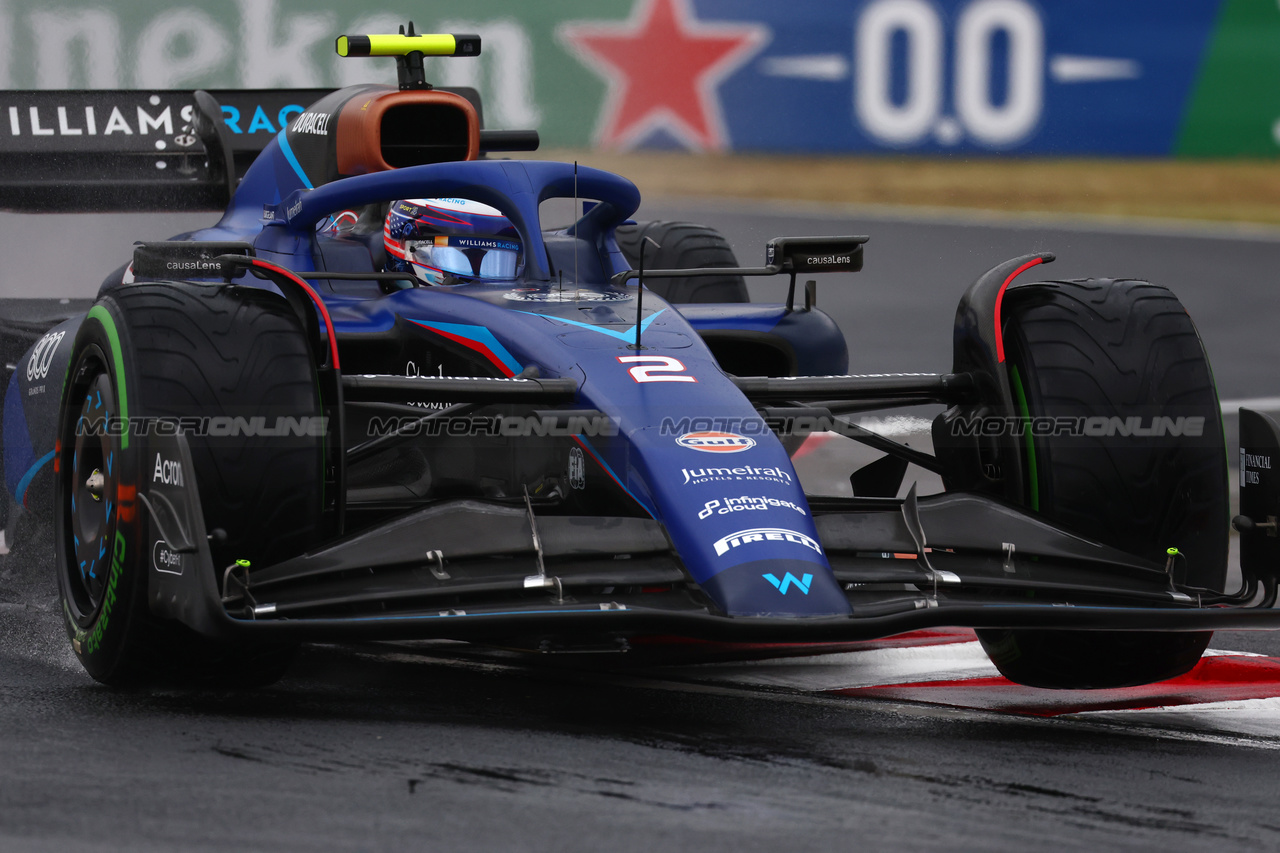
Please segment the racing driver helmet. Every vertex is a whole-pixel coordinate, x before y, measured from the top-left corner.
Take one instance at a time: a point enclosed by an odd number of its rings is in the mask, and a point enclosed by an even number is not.
[[[387,270],[411,273],[425,285],[456,285],[487,281],[507,281],[517,278],[523,270],[523,250],[518,233],[510,221],[495,208],[473,200],[453,198],[399,200],[392,202],[384,222],[384,244],[388,257]]]

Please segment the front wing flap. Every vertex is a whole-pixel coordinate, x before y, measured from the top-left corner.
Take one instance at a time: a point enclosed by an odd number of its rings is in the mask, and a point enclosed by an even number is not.
[[[152,610],[210,636],[238,640],[429,639],[492,639],[519,635],[572,636],[672,634],[722,641],[823,642],[862,640],[931,627],[1184,631],[1280,627],[1280,611],[1234,607],[1202,607],[1188,596],[1162,593],[1158,569],[1137,560],[1122,568],[1111,554],[1086,562],[1067,543],[1059,559],[1028,560],[1017,590],[996,582],[1006,568],[1001,556],[931,550],[928,575],[908,555],[880,553],[881,572],[843,580],[869,568],[842,560],[836,546],[832,562],[852,605],[852,616],[811,618],[727,617],[688,578],[659,523],[648,519],[536,516],[531,524],[528,508],[465,500],[439,504],[270,567],[213,566],[196,485],[189,474],[179,483],[154,482],[140,486],[137,510],[149,512],[149,587]],[[153,436],[151,450],[193,472],[185,436]],[[1028,570],[1032,563],[1045,563],[1036,574]],[[803,594],[796,582],[787,594]]]

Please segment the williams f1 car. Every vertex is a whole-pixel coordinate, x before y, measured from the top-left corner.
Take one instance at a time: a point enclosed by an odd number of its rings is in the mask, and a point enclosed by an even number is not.
[[[65,627],[85,670],[107,684],[154,679],[264,683],[278,676],[301,641],[446,638],[534,649],[620,649],[665,638],[795,651],[937,626],[971,626],[1006,677],[1042,687],[1105,687],[1164,680],[1195,665],[1215,628],[1280,628],[1276,618],[1280,429],[1262,414],[1241,414],[1241,588],[1228,590],[1228,462],[1213,375],[1192,320],[1169,290],[1141,280],[1032,281],[1053,255],[1031,254],[996,264],[959,296],[951,370],[932,375],[850,373],[845,338],[798,277],[860,270],[866,236],[775,238],[761,267],[741,267],[719,234],[689,223],[631,222],[641,196],[626,178],[573,164],[490,157],[494,152],[536,149],[536,133],[484,130],[475,93],[432,88],[422,76],[424,55],[475,55],[479,37],[405,35],[340,37],[339,54],[395,56],[401,84],[305,92],[9,92],[0,115],[0,205],[13,210],[224,209],[216,225],[141,245],[91,301],[5,300],[0,308],[8,380],[3,417],[6,530],[11,548],[41,533],[52,538]],[[836,431],[884,454],[848,473],[852,497],[806,495],[788,453],[813,428]],[[930,454],[860,427],[853,415],[921,404],[939,404]],[[791,284],[785,304],[749,303],[743,277],[775,275]],[[905,477],[910,465],[940,475],[944,490],[923,496]],[[238,132],[259,113],[281,127],[260,145]],[[573,215],[551,223],[557,201]]]

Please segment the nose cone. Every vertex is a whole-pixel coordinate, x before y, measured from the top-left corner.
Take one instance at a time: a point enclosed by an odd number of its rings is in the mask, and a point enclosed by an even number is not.
[[[800,560],[776,559],[772,560],[757,560],[737,565],[718,573],[701,584],[703,588],[728,614],[736,616],[772,616],[805,617],[850,615],[851,608],[838,582],[824,565]]]

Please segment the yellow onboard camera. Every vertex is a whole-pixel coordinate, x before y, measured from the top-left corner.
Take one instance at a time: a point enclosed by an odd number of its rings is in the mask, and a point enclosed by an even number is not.
[[[425,80],[423,61],[425,56],[475,57],[481,53],[481,37],[474,34],[416,34],[411,20],[406,30],[402,25],[399,34],[373,35],[343,35],[336,38],[335,50],[340,57],[392,56],[396,58],[399,88],[405,90],[433,88]]]

